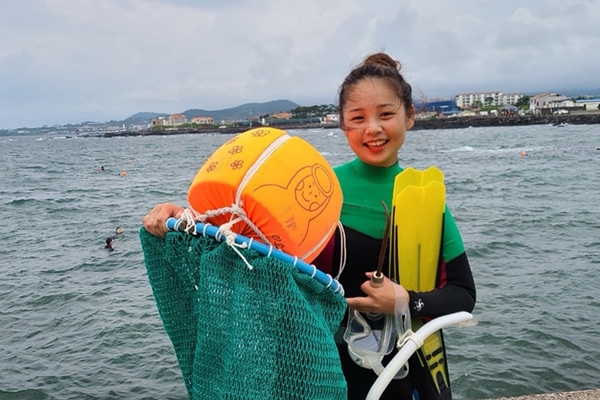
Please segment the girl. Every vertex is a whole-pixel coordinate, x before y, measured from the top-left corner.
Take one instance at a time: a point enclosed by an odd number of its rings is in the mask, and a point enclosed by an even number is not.
[[[341,241],[339,232],[314,263],[321,269],[338,275],[340,247],[343,241],[347,260],[339,279],[345,290],[348,306],[363,313],[393,314],[396,302],[408,304],[412,317],[435,317],[459,311],[472,312],[475,302],[475,285],[459,231],[451,214],[446,206],[444,225],[440,287],[426,294],[409,291],[385,278],[383,287],[374,288],[370,285],[371,272],[376,270],[385,224],[385,212],[380,201],[384,200],[390,210],[395,176],[403,170],[398,164],[398,152],[404,142],[407,131],[414,126],[415,108],[412,101],[412,89],[400,72],[400,64],[384,53],[378,53],[370,56],[347,75],[339,90],[340,125],[356,158],[334,169],[341,184],[344,200],[341,217],[345,239]],[[415,353],[409,362],[409,374],[405,379],[391,381],[381,399],[451,399],[450,387],[441,386],[441,390],[436,389],[428,369],[422,367]],[[359,366],[351,360],[344,340],[337,340],[343,370],[348,386],[348,399],[364,399],[377,376],[373,371]],[[393,354],[383,360],[388,360]]]

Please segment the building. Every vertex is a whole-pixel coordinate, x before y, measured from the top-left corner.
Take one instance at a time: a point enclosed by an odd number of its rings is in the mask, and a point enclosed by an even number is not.
[[[203,125],[211,125],[215,122],[214,121],[213,117],[197,116],[198,117],[193,117],[190,122],[193,123]]]
[[[339,123],[339,114],[335,113],[337,114],[328,114],[324,117],[322,122],[325,123]]]
[[[422,105],[419,105],[418,108],[424,107],[426,112],[433,112],[444,115],[454,115],[459,113],[460,111],[457,106],[455,99],[446,99],[444,100],[434,100],[428,101]]]
[[[188,122],[186,117],[185,114],[180,113],[178,114],[171,114],[168,119],[167,125],[174,126],[185,124]]]
[[[272,114],[270,117],[270,118],[275,119],[290,119],[292,116],[293,115],[289,112],[279,112],[281,113]]]
[[[499,105],[516,105],[518,101],[524,98],[524,94],[522,93],[511,93],[507,94],[502,94],[502,104]]]
[[[576,100],[574,104],[578,107],[582,107],[584,110],[589,111],[596,111],[600,110],[600,98],[595,98],[597,99],[584,99]]]
[[[151,127],[158,126],[165,126],[166,124],[165,118],[161,116],[162,117],[154,118],[151,123]]]
[[[573,107],[575,106],[575,102],[563,95],[558,93],[543,93],[530,97],[530,111],[534,114],[542,114],[551,113],[555,109],[563,109]]]
[[[517,93],[505,94],[501,92],[480,92],[476,93],[464,93],[456,95],[455,98],[456,106],[460,109],[469,109],[475,107],[492,106],[515,105],[520,99],[524,97],[524,93]]]

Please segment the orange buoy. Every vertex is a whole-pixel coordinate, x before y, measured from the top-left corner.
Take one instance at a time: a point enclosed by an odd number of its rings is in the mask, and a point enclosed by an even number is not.
[[[119,174],[123,177],[127,175],[127,172],[125,171],[123,171]]]
[[[524,151],[523,151],[519,154],[524,157],[525,156],[527,156],[527,153]]]
[[[212,154],[197,173],[188,191],[188,201],[193,211],[206,217],[206,222],[219,226],[235,221],[231,227],[232,231],[273,246],[308,263],[312,262],[322,250],[335,231],[340,216],[342,201],[341,187],[333,170],[323,156],[307,142],[300,138],[289,136],[285,131],[273,128],[264,127],[250,130],[238,135],[225,143]]]

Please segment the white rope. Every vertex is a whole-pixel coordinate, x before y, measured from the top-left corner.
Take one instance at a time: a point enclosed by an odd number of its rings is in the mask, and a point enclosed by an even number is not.
[[[338,281],[346,265],[346,240],[345,231],[343,225],[338,220],[338,226],[340,234],[340,263],[338,273],[335,279]]]
[[[328,276],[330,280],[329,281],[329,282],[326,287],[326,288],[330,288],[333,282],[333,277],[332,279],[331,275],[328,274],[327,276]]]
[[[237,189],[235,199],[235,203],[228,208],[222,208],[215,211],[221,215],[230,212],[231,214],[231,221],[235,215],[236,216],[246,223],[257,235],[264,243],[270,246],[272,245],[268,239],[247,216],[245,211],[243,208],[242,193],[249,181],[253,178],[256,173],[275,151],[291,138],[288,134],[284,134],[271,143],[261,154],[257,160],[252,165],[245,174]],[[208,211],[207,215],[212,216]]]
[[[234,203],[230,206],[212,210],[207,210],[203,215],[190,208],[189,214],[193,215],[194,222],[200,222],[204,223],[207,219],[223,215],[230,214],[230,222],[235,221],[237,222],[242,221],[248,225],[259,237],[266,245],[271,245],[270,241],[267,238],[253,222],[248,217],[245,210],[239,205]]]
[[[275,140],[263,151],[259,157],[250,168],[249,168],[237,189],[236,198],[236,202],[238,205],[241,201],[242,192],[247,184],[258,170],[274,152],[288,140],[292,138],[289,135],[285,134]]]
[[[195,235],[197,234],[196,229],[196,219],[193,211],[189,209],[186,208],[183,212],[180,218],[177,223],[180,224],[183,222],[185,223],[185,228],[184,230],[186,233]],[[177,228],[179,227],[178,225]]]
[[[231,207],[208,211],[204,214],[200,214],[192,209],[185,209],[180,218],[176,223],[178,225],[182,223],[186,224],[185,232],[197,235],[196,222],[202,222],[204,223],[202,234],[206,237],[206,229],[210,224],[204,222],[208,217],[220,215],[231,212],[232,216],[235,214],[243,214],[245,217],[245,211],[234,205]],[[249,263],[242,253],[237,248],[248,248],[249,244],[243,243],[239,244],[235,242],[236,233],[231,230],[231,227],[245,218],[239,217],[231,220],[227,223],[221,225],[215,235],[215,239],[219,241],[224,237],[226,244],[232,248],[240,257],[251,271],[254,267]],[[252,242],[252,237],[250,240],[250,245]]]
[[[225,237],[226,244],[234,250],[244,262],[251,271],[254,267],[249,263],[242,253],[237,248],[247,248],[249,247],[247,243],[243,243],[239,244],[235,242],[237,234],[230,229],[233,225],[241,220],[239,217],[233,220],[220,226],[217,233],[221,237]]]

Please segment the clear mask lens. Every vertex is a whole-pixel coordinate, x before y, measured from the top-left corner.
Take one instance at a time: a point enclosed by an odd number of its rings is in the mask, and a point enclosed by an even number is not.
[[[381,328],[373,328],[366,320],[361,313],[349,307],[348,312],[348,321],[344,335],[344,339],[348,345],[348,352],[352,360],[358,365],[364,368],[372,369],[379,375],[383,369],[382,360],[385,355],[390,354],[394,347],[395,343],[395,336],[393,330],[392,316],[387,314],[384,318],[384,322],[375,324]]]
[[[411,330],[410,313],[407,307],[397,306],[394,315],[383,315],[383,322],[380,315],[374,319],[378,322],[370,324],[365,318],[364,315],[350,307],[348,309],[348,319],[344,335],[344,339],[348,346],[348,352],[352,360],[358,365],[367,369],[371,369],[379,376],[384,368],[382,361],[384,356],[391,353],[396,344],[396,340],[402,337]],[[408,374],[408,363],[401,368],[393,379],[404,379]]]

